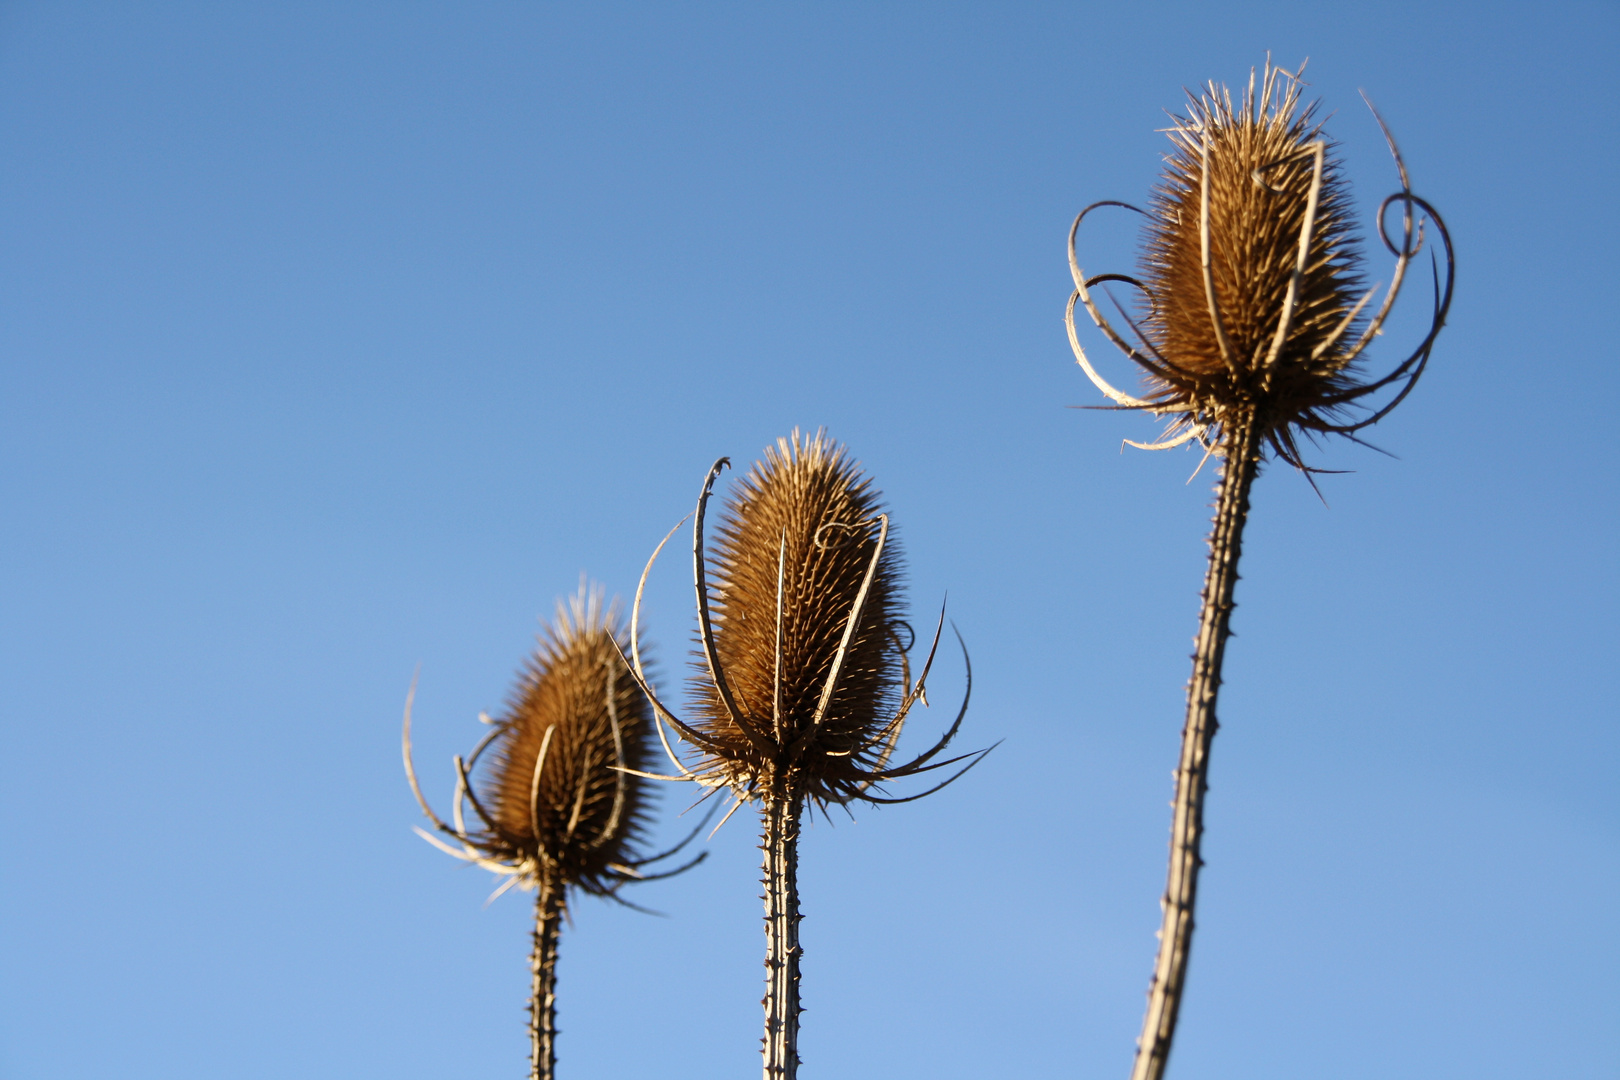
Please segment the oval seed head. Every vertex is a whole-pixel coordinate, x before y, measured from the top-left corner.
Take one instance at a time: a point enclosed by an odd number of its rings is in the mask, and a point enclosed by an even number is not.
[[[581,589],[541,632],[535,653],[525,666],[496,735],[494,762],[484,782],[483,806],[493,820],[491,828],[472,842],[493,860],[528,865],[523,884],[532,885],[542,878],[552,887],[575,885],[594,895],[610,894],[624,881],[624,864],[634,861],[631,849],[646,824],[648,802],[645,779],[618,770],[647,768],[652,730],[648,705],[614,644],[627,645],[617,603],[603,611],[601,589]]]
[[[1317,427],[1336,411],[1332,400],[1356,385],[1351,369],[1361,326],[1359,308],[1363,291],[1358,242],[1351,221],[1349,195],[1311,105],[1300,109],[1298,81],[1269,65],[1258,96],[1252,83],[1235,110],[1230,92],[1213,84],[1168,131],[1173,147],[1149,207],[1142,275],[1148,308],[1140,330],[1158,364],[1150,371],[1148,399],[1219,428],[1233,408],[1256,407],[1265,431],[1284,433],[1283,454],[1292,449],[1288,426]],[[1309,238],[1301,263],[1302,236]]]
[[[700,716],[697,726],[713,743],[707,769],[741,793],[791,789],[823,802],[843,803],[863,793],[883,759],[885,739],[903,688],[902,560],[892,532],[886,532],[879,495],[844,448],[819,431],[806,440],[795,429],[739,480],[726,504],[708,560],[714,643],[722,672],[745,724],[763,739],[751,739],[733,719],[702,658],[694,685]],[[859,601],[858,622],[846,645],[846,630]]]

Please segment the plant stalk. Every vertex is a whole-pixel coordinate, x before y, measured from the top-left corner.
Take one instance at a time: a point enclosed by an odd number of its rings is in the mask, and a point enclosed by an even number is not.
[[[1193,931],[1210,745],[1217,729],[1216,706],[1241,549],[1242,531],[1248,515],[1250,491],[1259,467],[1259,426],[1253,407],[1240,411],[1228,429],[1213,525],[1209,540],[1210,551],[1177,772],[1169,865],[1157,957],[1131,1080],[1161,1080],[1166,1069],[1184,987]]]
[[[799,903],[796,874],[799,821],[803,800],[798,794],[774,793],[764,801],[762,846],[765,914],[767,987],[763,1003],[765,1014],[765,1031],[762,1043],[764,1080],[795,1080],[799,1063],[797,1048],[800,1007],[799,993],[801,948],[799,942]]]
[[[555,1023],[556,968],[560,933],[564,911],[563,890],[543,880],[538,890],[530,961],[531,975],[530,1029],[531,1043],[530,1080],[553,1080],[556,1060],[555,1041],[558,1033]]]

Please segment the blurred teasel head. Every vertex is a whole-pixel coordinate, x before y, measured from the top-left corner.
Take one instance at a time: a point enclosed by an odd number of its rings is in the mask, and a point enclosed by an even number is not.
[[[411,752],[411,711],[414,683],[404,711],[403,754],[407,777],[424,814],[454,845],[418,827],[417,833],[444,852],[506,878],[490,899],[515,886],[537,892],[530,967],[530,1080],[553,1080],[556,1061],[556,986],[559,937],[571,889],[634,906],[617,894],[628,883],[675,875],[702,861],[706,853],[673,870],[649,874],[644,868],[680,851],[698,830],[666,852],[644,856],[635,850],[650,817],[643,769],[650,754],[651,723],[646,699],[622,659],[623,633],[616,603],[604,610],[601,591],[583,584],[542,633],[503,715],[486,735],[468,758],[454,757],[455,781],[451,825],[438,818],[419,789]],[[486,753],[490,764],[472,779]],[[468,806],[478,824],[468,823]]]
[[[652,727],[647,701],[621,657],[624,633],[617,601],[604,609],[602,590],[582,585],[579,593],[557,607],[555,619],[540,633],[535,652],[522,669],[507,708],[489,732],[466,759],[454,758],[455,784],[451,824],[439,819],[420,792],[410,754],[410,707],[408,703],[403,744],[408,777],[425,814],[454,846],[418,828],[423,837],[450,854],[507,878],[496,895],[513,886],[553,895],[561,905],[569,888],[614,899],[622,885],[648,877],[640,867],[674,852],[647,859],[636,852],[649,816],[648,789],[639,773],[648,765]]]
[[[1069,257],[1075,288],[1065,314],[1071,345],[1086,374],[1117,406],[1172,418],[1161,441],[1138,446],[1158,450],[1198,439],[1209,451],[1224,455],[1239,420],[1255,425],[1254,445],[1303,470],[1298,438],[1332,434],[1349,436],[1383,418],[1418,382],[1449,307],[1455,270],[1449,236],[1438,213],[1410,189],[1407,172],[1392,138],[1380,119],[1402,186],[1382,202],[1376,220],[1379,238],[1396,261],[1388,285],[1367,286],[1347,188],[1313,103],[1302,107],[1300,75],[1268,64],[1257,89],[1254,74],[1236,105],[1229,89],[1210,83],[1183,116],[1173,117],[1165,171],[1145,211],[1115,200],[1096,203],[1079,213],[1069,235]],[[1429,330],[1413,352],[1379,377],[1366,374],[1360,361],[1368,345],[1380,334],[1431,226],[1443,249],[1444,275],[1430,249],[1434,298]],[[1100,207],[1121,207],[1144,215],[1144,246],[1140,275],[1085,275],[1076,256],[1076,237],[1086,216]],[[1082,303],[1100,331],[1144,371],[1146,388],[1141,398],[1116,390],[1095,371],[1079,342],[1074,323],[1075,305]],[[1137,318],[1118,306],[1131,335],[1119,331],[1099,310],[1091,290],[1111,281],[1139,290]],[[1394,237],[1385,224],[1392,208],[1401,219]]]
[[[914,684],[907,656],[915,635],[903,618],[903,562],[880,495],[845,448],[820,432],[806,438],[797,431],[779,442],[739,480],[725,504],[711,550],[704,549],[704,524],[713,485],[730,459],[716,461],[705,480],[694,518],[694,574],[699,620],[694,723],[682,722],[655,700],[655,709],[701,756],[692,767],[674,758],[683,778],[730,789],[740,801],[807,797],[820,805],[893,801],[874,792],[874,786],[964,760],[933,761],[957,734],[968,701],[937,746],[904,765],[890,762],[906,718],[917,701],[926,702],[926,682],[944,624],[943,610],[926,660]]]

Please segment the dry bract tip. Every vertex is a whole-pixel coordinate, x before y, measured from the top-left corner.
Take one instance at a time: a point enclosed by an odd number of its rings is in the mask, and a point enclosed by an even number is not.
[[[1173,118],[1166,169],[1146,211],[1114,200],[1095,203],[1078,214],[1068,240],[1074,290],[1065,313],[1071,345],[1086,374],[1117,406],[1172,418],[1160,442],[1136,445],[1159,450],[1197,439],[1218,454],[1238,414],[1252,414],[1261,441],[1278,457],[1303,470],[1296,433],[1350,435],[1385,417],[1420,378],[1451,301],[1454,265],[1449,234],[1435,209],[1410,190],[1406,170],[1388,130],[1379,119],[1399,172],[1402,188],[1384,200],[1377,215],[1377,234],[1397,261],[1388,287],[1378,304],[1379,285],[1366,289],[1347,189],[1312,104],[1301,108],[1299,76],[1267,63],[1258,91],[1253,76],[1236,106],[1230,91],[1211,82],[1202,96],[1190,99],[1187,115]],[[1412,353],[1380,378],[1365,376],[1358,361],[1383,328],[1431,222],[1444,248],[1444,285],[1432,250],[1434,298],[1430,330]],[[1108,206],[1130,209],[1146,218],[1141,275],[1105,274],[1087,277],[1074,250],[1079,227],[1090,212]],[[1092,368],[1075,332],[1074,309],[1080,302],[1106,337],[1145,372],[1146,392],[1136,398],[1112,387]],[[1122,335],[1097,309],[1091,289],[1110,281],[1132,286],[1141,294],[1137,318],[1119,309],[1132,335]],[[1400,234],[1392,240],[1384,222],[1391,206],[1401,212]],[[1381,405],[1369,406],[1370,396],[1387,388],[1393,395]]]

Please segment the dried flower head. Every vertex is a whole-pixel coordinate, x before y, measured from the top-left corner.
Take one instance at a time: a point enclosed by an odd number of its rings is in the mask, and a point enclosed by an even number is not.
[[[899,547],[886,531],[874,489],[842,448],[818,436],[802,446],[785,442],[742,477],[727,503],[709,559],[713,600],[712,635],[717,665],[728,685],[739,719],[770,738],[751,742],[704,663],[693,687],[701,717],[696,726],[724,749],[713,762],[736,787],[771,769],[784,746],[798,750],[784,765],[800,772],[822,800],[840,802],[856,795],[876,760],[884,729],[898,704],[903,654],[898,609],[903,599]],[[832,665],[842,662],[838,679],[829,683]],[[858,601],[862,608],[857,622],[848,618]]]
[[[1218,452],[1238,415],[1254,419],[1258,443],[1303,470],[1296,433],[1347,435],[1376,422],[1396,405],[1420,378],[1449,306],[1454,272],[1449,236],[1433,207],[1410,191],[1404,165],[1390,139],[1403,187],[1379,207],[1378,234],[1398,262],[1382,304],[1367,314],[1380,286],[1366,290],[1347,189],[1312,104],[1301,108],[1299,76],[1268,64],[1257,93],[1253,74],[1239,103],[1212,82],[1171,125],[1166,169],[1146,212],[1120,202],[1099,202],[1081,212],[1070,232],[1069,253],[1075,288],[1066,312],[1071,345],[1088,376],[1118,406],[1173,418],[1162,440],[1144,448],[1162,449],[1196,439]],[[1445,285],[1436,270],[1432,326],[1416,351],[1380,378],[1366,378],[1357,361],[1384,326],[1412,261],[1425,244],[1425,219],[1432,222],[1445,248]],[[1100,206],[1120,206],[1146,217],[1141,276],[1083,274],[1074,251],[1078,229],[1087,214]],[[1145,371],[1147,390],[1141,399],[1119,392],[1095,373],[1078,340],[1072,316],[1081,302],[1103,333]],[[1120,310],[1136,341],[1127,341],[1097,310],[1090,289],[1109,280],[1129,284],[1143,295],[1139,320]],[[1384,387],[1396,388],[1392,399],[1357,418],[1354,411]],[[1385,230],[1386,211],[1398,203],[1403,227],[1398,245]]]
[[[466,761],[454,758],[457,779],[451,826],[440,820],[419,793],[411,760],[409,703],[405,722],[405,757],[408,776],[425,813],[441,831],[458,841],[459,850],[418,828],[420,834],[446,852],[508,878],[499,891],[515,886],[556,893],[560,903],[569,888],[615,899],[622,885],[649,877],[640,868],[679,849],[648,858],[635,853],[648,817],[648,792],[641,774],[648,762],[652,724],[646,700],[622,659],[623,632],[617,602],[604,610],[601,590],[583,587],[541,632],[535,652],[525,665],[504,716],[492,722],[493,728]],[[476,785],[470,777],[487,751],[491,762]],[[469,828],[464,807],[470,805],[481,827]]]
[[[654,699],[654,708],[703,755],[692,769],[675,758],[684,778],[731,789],[739,798],[807,797],[821,804],[892,800],[872,794],[872,786],[963,760],[933,761],[959,729],[967,702],[939,744],[906,765],[888,764],[909,711],[921,699],[943,625],[943,610],[924,669],[913,685],[906,655],[913,633],[902,617],[901,558],[877,492],[845,449],[821,432],[805,439],[796,431],[757,462],[727,499],[713,552],[703,552],[704,517],[715,480],[730,459],[722,459],[711,469],[699,500],[694,524],[694,572],[699,618],[699,674],[693,683],[699,718],[686,725]]]

